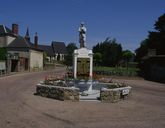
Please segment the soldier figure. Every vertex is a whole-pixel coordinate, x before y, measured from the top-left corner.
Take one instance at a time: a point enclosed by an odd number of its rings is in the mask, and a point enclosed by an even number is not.
[[[80,48],[85,47],[86,39],[86,27],[85,27],[83,22],[82,22],[79,28],[79,38]]]

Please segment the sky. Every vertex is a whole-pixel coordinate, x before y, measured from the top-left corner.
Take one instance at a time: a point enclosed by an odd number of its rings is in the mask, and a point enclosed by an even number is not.
[[[165,13],[165,0],[1,0],[0,15],[0,23],[10,28],[11,28],[12,23],[17,23],[19,26],[19,34],[24,36],[28,26],[32,42],[35,32],[37,32],[39,37],[39,43],[41,44],[50,45],[52,41],[58,41],[65,42],[66,45],[71,42],[74,42],[79,48],[79,43],[78,28],[83,20],[87,29],[87,48],[91,48],[98,43],[104,41],[108,36],[111,40],[115,38],[117,42],[121,44],[124,50],[128,49],[134,52],[135,49],[139,47],[142,40],[146,39],[148,35],[148,31],[154,31],[154,25],[157,20],[161,15]]]

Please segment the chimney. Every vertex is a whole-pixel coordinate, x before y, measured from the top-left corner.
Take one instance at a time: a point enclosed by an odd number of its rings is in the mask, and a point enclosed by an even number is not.
[[[18,30],[18,24],[14,24],[16,23],[12,24],[12,32],[14,35],[18,35],[19,28]]]
[[[36,31],[34,39],[34,44],[35,48],[38,48],[38,36]]]

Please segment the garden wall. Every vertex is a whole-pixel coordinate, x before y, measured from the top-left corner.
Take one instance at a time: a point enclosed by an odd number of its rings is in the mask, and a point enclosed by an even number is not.
[[[100,92],[100,100],[103,102],[114,102],[112,103],[117,102],[120,101],[118,100],[124,99],[129,96],[131,91],[131,87],[129,86],[127,87],[126,87],[111,89],[103,88]]]
[[[79,101],[79,89],[77,88],[73,88],[63,87],[48,85],[37,84],[36,89],[36,94],[39,95],[43,96],[44,97],[48,97],[53,98],[59,100],[68,100],[75,101]]]

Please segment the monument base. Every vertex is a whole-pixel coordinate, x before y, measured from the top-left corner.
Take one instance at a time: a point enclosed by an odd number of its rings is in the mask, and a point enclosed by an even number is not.
[[[82,47],[82,48],[74,50],[74,68],[73,66],[74,70],[74,79],[77,79],[78,77],[81,78],[90,79],[92,78],[93,66],[93,54],[92,50],[90,50],[84,47]]]
[[[100,94],[100,90],[92,90],[88,91],[88,90],[83,92],[79,95],[79,99],[83,101],[85,100],[89,101],[87,100],[96,100],[94,101],[99,100]]]

